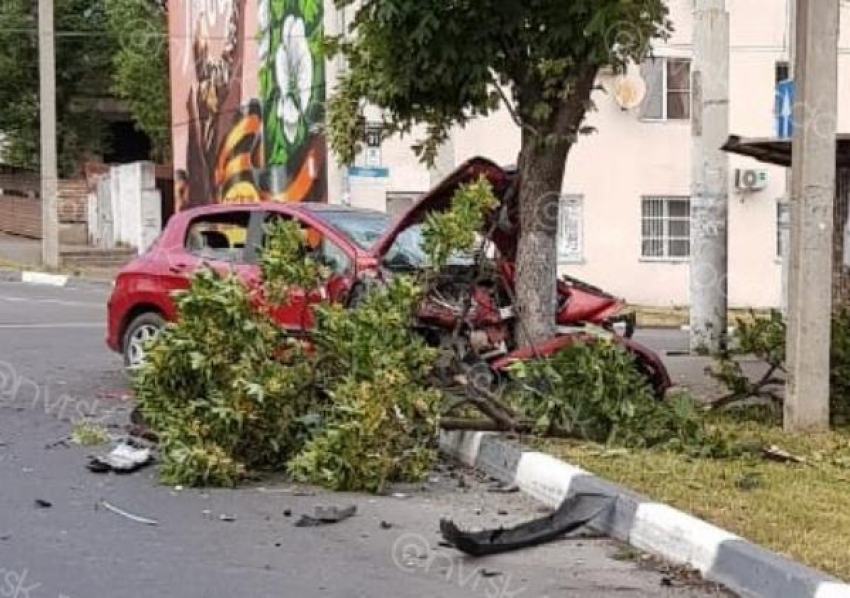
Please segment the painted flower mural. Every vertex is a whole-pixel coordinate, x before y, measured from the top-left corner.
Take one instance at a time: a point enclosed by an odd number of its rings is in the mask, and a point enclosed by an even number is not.
[[[176,154],[175,169],[180,207],[216,202],[275,201],[327,201],[326,146],[321,126],[324,116],[325,88],[325,65],[321,50],[322,40],[323,0],[186,0],[182,10],[170,12],[171,30],[186,33],[172,38],[172,123]],[[246,30],[246,14],[256,10],[256,30]],[[257,62],[243,59],[244,53],[252,51],[248,40],[255,40]]]
[[[282,119],[284,136],[289,143],[295,143],[298,133],[298,129],[310,104],[313,82],[313,60],[305,33],[304,20],[290,14],[283,23],[282,42],[277,50],[275,58],[275,73],[279,96],[277,114]]]
[[[307,175],[315,176],[319,170],[324,170],[324,140],[318,125],[323,121],[324,89],[324,60],[321,53],[323,5],[322,0],[258,0],[258,56],[260,60],[260,87],[264,112],[264,142],[272,187],[280,187],[282,179],[292,183],[305,176],[304,167],[308,167]]]

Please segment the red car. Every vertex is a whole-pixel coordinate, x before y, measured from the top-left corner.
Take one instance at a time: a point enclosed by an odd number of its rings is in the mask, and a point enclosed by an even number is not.
[[[108,306],[108,347],[123,354],[127,367],[137,366],[144,358],[144,346],[166,322],[177,317],[171,293],[188,287],[190,274],[204,263],[220,271],[234,270],[250,285],[259,284],[258,249],[263,246],[265,225],[274,218],[297,220],[304,228],[310,249],[333,273],[319,292],[292,291],[287,304],[275,310],[274,317],[281,326],[292,331],[307,331],[313,324],[307,304],[327,299],[351,305],[357,302],[370,285],[394,273],[415,271],[428,265],[421,247],[421,224],[428,212],[446,209],[457,187],[485,175],[503,204],[497,211],[498,221],[488,225],[490,277],[470,276],[475,260],[457,255],[419,309],[417,326],[429,342],[443,344],[448,336],[462,330],[462,343],[451,342],[465,362],[484,362],[499,371],[517,359],[549,354],[588,334],[581,328],[590,323],[613,331],[616,322],[625,321],[628,333],[612,337],[631,351],[660,395],[671,385],[667,372],[657,354],[630,339],[633,321],[620,315],[625,302],[569,277],[559,281],[558,336],[533,348],[519,340],[513,306],[514,262],[518,232],[516,202],[517,174],[479,157],[464,164],[394,222],[387,214],[335,205],[310,203],[292,204],[271,203],[205,206],[175,214],[154,246],[119,273]]]

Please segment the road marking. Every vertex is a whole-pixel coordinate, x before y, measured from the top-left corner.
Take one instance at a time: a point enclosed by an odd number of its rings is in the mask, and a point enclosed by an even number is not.
[[[92,302],[71,301],[56,299],[6,296],[0,295],[0,300],[16,303],[40,303],[61,305],[71,307],[78,307],[105,308],[105,304]]]
[[[105,324],[92,322],[75,322],[70,323],[45,323],[23,324],[0,324],[0,329],[44,329],[67,328],[105,328]]]
[[[32,271],[22,271],[22,282],[25,283],[52,286],[59,287],[63,287],[67,285],[68,279],[68,275],[59,275],[42,272]]]

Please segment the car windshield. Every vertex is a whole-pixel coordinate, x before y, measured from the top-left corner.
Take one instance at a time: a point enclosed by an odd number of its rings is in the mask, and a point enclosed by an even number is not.
[[[370,249],[391,225],[392,219],[389,215],[377,212],[336,212],[330,211],[322,214],[323,218],[364,250]],[[428,266],[428,260],[423,248],[422,224],[415,224],[402,231],[387,252],[383,260],[386,267],[397,270],[420,269]],[[473,263],[469,256],[455,256],[449,261],[453,265],[465,265]]]

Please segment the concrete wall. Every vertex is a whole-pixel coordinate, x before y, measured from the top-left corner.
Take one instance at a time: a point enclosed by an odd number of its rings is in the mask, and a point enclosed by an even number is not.
[[[130,247],[142,252],[151,246],[162,228],[161,193],[156,189],[155,166],[151,162],[136,162],[112,167],[106,173],[95,177],[94,188],[88,198],[87,207],[87,216],[90,226],[89,240],[92,245],[104,249],[111,249],[117,247]]]
[[[638,305],[684,305],[688,303],[689,271],[688,261],[648,261],[641,259],[641,197],[645,195],[690,196],[690,121],[649,122],[642,120],[638,110],[622,111],[610,94],[613,76],[601,75],[598,83],[610,93],[598,92],[594,98],[598,111],[590,115],[589,122],[599,133],[582,138],[569,157],[564,192],[583,195],[583,261],[562,265],[562,270],[602,286]],[[730,72],[731,132],[746,136],[773,136],[775,62],[788,59],[787,10],[786,0],[726,0],[731,19],[731,68]],[[731,158],[731,174],[737,168],[759,168],[768,170],[769,186],[763,191],[744,194],[734,189],[734,180],[730,181],[729,277],[730,303],[737,308],[779,306],[781,293],[781,264],[776,255],[776,203],[785,193],[785,169],[767,166],[745,158]],[[474,122],[454,133],[455,156],[458,163],[474,155],[484,155],[502,163],[516,163],[519,146],[519,131],[505,112]],[[428,170],[416,163],[409,147],[415,134],[408,139],[387,141],[383,148],[384,165],[390,168],[387,192],[426,191],[429,186]],[[675,31],[669,41],[654,43],[655,55],[690,57],[693,0],[671,0],[670,5]],[[842,22],[839,131],[850,131],[850,28]],[[850,7],[842,6],[842,21],[850,15]],[[359,205],[358,195],[352,192],[352,204]]]
[[[42,238],[42,210],[40,197],[40,181],[37,175],[23,173],[10,175],[0,175],[0,231],[33,238]],[[85,180],[59,180],[57,209],[59,214],[60,234],[60,242],[67,244],[86,244],[86,233],[87,185]]]

